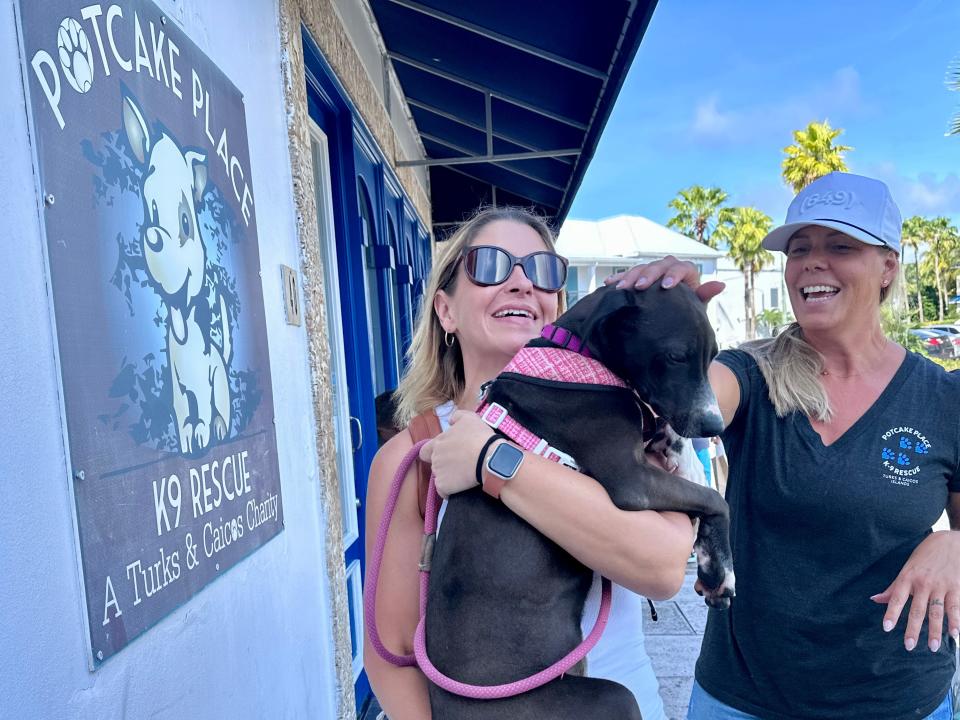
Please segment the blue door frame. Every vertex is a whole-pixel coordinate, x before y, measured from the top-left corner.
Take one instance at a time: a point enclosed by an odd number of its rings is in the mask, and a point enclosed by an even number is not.
[[[350,415],[358,419],[363,441],[353,452],[355,492],[362,505],[357,511],[360,539],[345,552],[344,563],[360,562],[361,577],[365,577],[363,504],[366,496],[366,478],[377,447],[374,374],[368,339],[374,323],[367,313],[365,273],[372,260],[378,287],[377,303],[369,309],[379,315],[380,338],[374,338],[375,346],[382,351],[385,387],[394,388],[402,371],[403,359],[412,334],[414,314],[430,262],[430,238],[365,127],[357,111],[306,28],[302,29],[309,114],[328,138],[334,222]],[[355,684],[356,707],[362,708],[371,691],[365,672],[361,672]],[[374,222],[365,234],[361,216],[359,191],[368,195]]]

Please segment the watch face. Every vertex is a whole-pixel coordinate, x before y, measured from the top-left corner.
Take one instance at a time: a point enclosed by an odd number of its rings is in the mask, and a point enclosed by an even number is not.
[[[488,461],[487,466],[491,472],[505,479],[512,478],[518,469],[523,458],[523,451],[508,443],[501,443],[494,451]]]

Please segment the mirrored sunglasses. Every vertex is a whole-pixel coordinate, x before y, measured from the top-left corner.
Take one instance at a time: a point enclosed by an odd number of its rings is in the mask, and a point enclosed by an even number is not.
[[[520,265],[526,276],[536,288],[548,292],[557,292],[563,287],[566,280],[568,261],[558,254],[548,251],[538,251],[519,258],[499,247],[479,245],[468,248],[461,256],[467,276],[474,283],[481,286],[492,286],[501,284],[508,279],[515,266]]]

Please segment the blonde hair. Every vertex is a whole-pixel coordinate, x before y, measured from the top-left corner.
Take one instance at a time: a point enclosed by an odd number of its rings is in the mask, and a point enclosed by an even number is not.
[[[456,291],[458,262],[464,249],[470,246],[484,227],[496,221],[510,221],[526,225],[537,232],[549,251],[556,251],[553,233],[542,217],[524,208],[503,206],[482,208],[472,217],[460,225],[454,233],[438,247],[420,304],[411,344],[407,352],[407,368],[395,392],[397,406],[395,421],[398,427],[405,427],[418,414],[460,397],[465,387],[464,369],[459,341],[448,346],[445,341],[445,334],[433,305],[437,292],[442,289],[451,294]],[[558,299],[558,315],[565,310],[565,291],[561,289]]]
[[[823,355],[806,341],[799,323],[794,322],[774,338],[767,338],[744,343],[739,347],[755,359],[768,387],[769,398],[779,417],[784,417],[792,412],[797,411],[821,422],[828,422],[834,414],[820,378],[825,368]],[[880,289],[879,306],[892,296],[898,283],[899,267],[890,284]],[[894,252],[886,247],[880,247],[881,252]]]

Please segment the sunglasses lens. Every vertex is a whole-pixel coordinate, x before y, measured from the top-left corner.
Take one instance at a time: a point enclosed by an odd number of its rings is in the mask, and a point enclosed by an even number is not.
[[[470,249],[464,260],[465,269],[468,274],[475,282],[485,285],[493,285],[501,283],[506,280],[512,269],[511,257],[505,251],[492,247],[478,247]]]
[[[542,290],[551,292],[560,290],[565,282],[567,269],[566,265],[560,257],[552,253],[545,252],[534,254],[525,258],[524,269],[533,284]]]
[[[500,248],[486,246],[471,248],[464,257],[464,267],[469,277],[479,285],[497,285],[507,280],[516,262],[521,261]],[[560,290],[565,282],[567,270],[566,264],[560,256],[550,252],[537,252],[522,258],[522,266],[526,275],[535,286],[543,291],[554,292]]]

